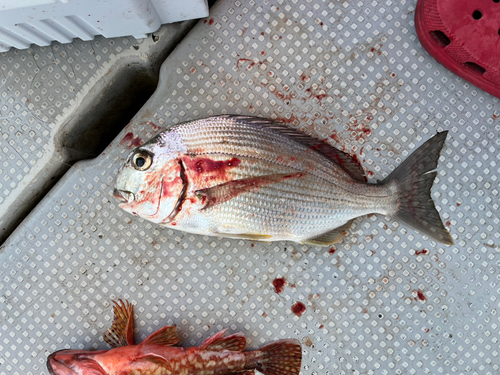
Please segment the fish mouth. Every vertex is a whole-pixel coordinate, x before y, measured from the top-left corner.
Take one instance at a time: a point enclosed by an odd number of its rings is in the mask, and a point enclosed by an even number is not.
[[[135,197],[134,193],[128,191],[116,189],[116,187],[113,191],[113,196],[121,203],[128,203],[132,202],[135,198]]]
[[[62,352],[66,351],[68,351],[64,349],[55,352],[50,355],[47,359],[46,365],[48,370],[49,374],[54,375],[77,375],[72,369],[68,367],[63,363],[57,360],[56,356]]]

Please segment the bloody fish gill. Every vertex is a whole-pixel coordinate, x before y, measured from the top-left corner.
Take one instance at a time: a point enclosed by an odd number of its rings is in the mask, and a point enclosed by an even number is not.
[[[269,241],[288,240],[306,244],[325,246],[338,242],[357,217],[373,213],[393,216],[437,241],[446,244],[453,244],[453,239],[443,225],[430,194],[440,153],[448,132],[440,132],[423,144],[384,180],[379,184],[366,184],[362,168],[346,154],[331,146],[271,120],[247,116],[223,115],[172,126],[130,153],[118,174],[114,194],[125,211],[159,224],[192,233]]]
[[[175,326],[166,326],[153,333],[138,345],[134,345],[133,334],[133,307],[128,301],[124,302],[114,302],[114,320],[111,327],[104,335],[104,340],[114,349],[97,351],[75,350],[62,350],[52,353],[47,360],[47,367],[50,375],[202,375],[223,374],[253,375],[255,368],[266,375],[296,375],[300,373],[302,353],[299,341],[290,339],[275,342],[253,351],[245,351],[246,339],[242,334],[235,334],[225,337],[225,329],[207,339],[199,347],[184,348],[172,346],[180,341]]]

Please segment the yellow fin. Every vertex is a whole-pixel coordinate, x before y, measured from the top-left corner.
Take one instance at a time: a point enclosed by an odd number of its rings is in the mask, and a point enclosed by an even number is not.
[[[317,246],[329,246],[334,244],[340,241],[347,233],[347,231],[353,223],[354,219],[350,221],[339,227],[315,237],[310,238],[301,242],[305,244]]]

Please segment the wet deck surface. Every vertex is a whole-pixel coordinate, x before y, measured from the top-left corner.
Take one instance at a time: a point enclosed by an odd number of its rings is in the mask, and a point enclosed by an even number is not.
[[[98,156],[73,165],[47,194],[0,247],[0,374],[47,374],[45,363],[48,353],[65,348],[107,349],[101,337],[112,321],[111,299],[126,298],[135,304],[136,339],[142,339],[162,325],[177,324],[185,346],[196,345],[221,328],[244,332],[252,349],[279,338],[297,338],[304,343],[303,374],[348,374],[498,373],[498,267],[500,246],[498,197],[500,130],[498,100],[458,78],[435,62],[417,42],[413,19],[416,1],[378,2],[270,2],[266,4],[222,0],[212,7],[210,17],[197,23],[161,66],[159,87],[128,124],[115,125],[122,130]],[[162,228],[121,211],[112,195],[115,176],[130,149],[172,124],[222,113],[246,114],[274,118],[358,157],[372,183],[383,178],[417,147],[438,131],[449,130],[432,196],[456,243],[452,246],[439,245],[404,225],[376,215],[357,219],[342,242],[329,249],[286,243],[270,244],[193,235]],[[83,42],[0,54],[1,131],[0,148],[2,226],[16,219],[13,213],[53,176],[62,159],[57,152],[64,125],[72,112],[82,117],[97,103],[98,93],[117,81],[104,78],[116,62],[102,63],[104,56],[118,56],[124,48],[131,65],[141,56],[133,41],[98,39],[100,51]],[[78,102],[79,86],[88,94]],[[155,70],[147,67],[130,74]],[[144,96],[152,85],[145,84]]]

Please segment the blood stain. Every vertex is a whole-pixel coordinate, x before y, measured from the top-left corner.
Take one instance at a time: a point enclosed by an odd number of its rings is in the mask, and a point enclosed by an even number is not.
[[[214,23],[214,19],[212,18],[211,18],[208,23],[210,24],[208,25],[212,25]]]
[[[137,147],[141,146],[144,142],[140,137],[137,137],[133,139],[131,143],[132,146]]]
[[[192,159],[188,158],[183,158],[184,163],[185,163],[188,170],[196,171],[198,173],[202,173],[219,172],[224,173],[226,169],[231,168],[238,167],[241,162],[239,159],[235,158],[229,160],[221,161],[215,161],[211,159],[207,158],[196,158]]]
[[[451,222],[449,221],[448,220],[445,224],[447,225],[445,226],[451,226]]]
[[[418,250],[414,253],[418,256],[419,255],[425,255],[429,253],[430,252],[426,249],[421,249],[423,250]]]
[[[266,312],[263,312],[262,315],[263,317],[267,317],[268,316]]]
[[[294,283],[295,284],[291,284],[290,287],[292,288],[296,288],[296,284]]]
[[[457,203],[456,206],[459,207],[462,205],[459,203]]]
[[[284,278],[275,278],[272,283],[275,289],[275,291],[277,294],[281,294],[284,290],[285,285],[286,283],[286,279]]]
[[[329,253],[332,254],[334,254],[336,251],[336,249],[332,247],[332,248],[329,249]]]
[[[291,309],[294,314],[299,317],[305,312],[306,308],[306,306],[301,302],[296,302],[292,307]]]
[[[323,329],[324,327],[323,323],[322,325],[319,326],[319,329]]]
[[[130,132],[126,134],[120,143],[120,145],[124,145],[126,143],[130,141],[134,138],[134,134],[131,132]]]
[[[421,290],[418,290],[417,293],[418,298],[422,301],[426,301],[426,297],[425,296]]]

